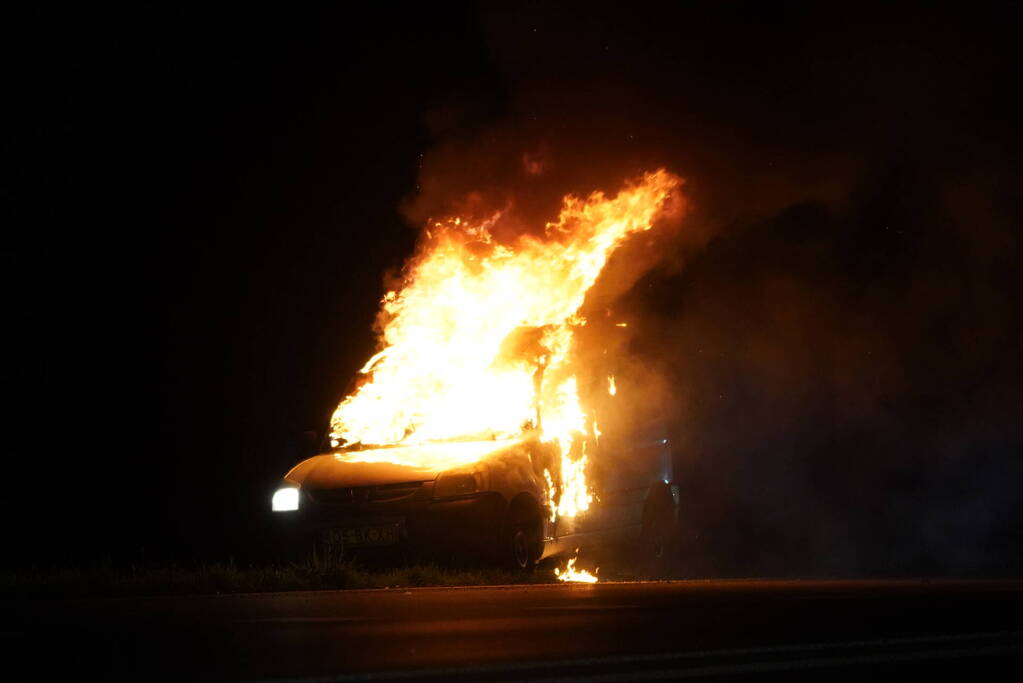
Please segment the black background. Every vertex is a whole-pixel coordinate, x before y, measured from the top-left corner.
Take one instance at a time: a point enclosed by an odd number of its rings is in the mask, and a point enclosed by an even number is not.
[[[413,252],[417,225],[475,191],[493,203],[515,194],[525,214],[546,218],[566,191],[615,190],[627,176],[662,164],[685,178],[693,210],[666,259],[627,294],[621,308],[633,315],[635,356],[666,378],[686,504],[685,554],[694,574],[1017,574],[1023,568],[1019,271],[1018,56],[1013,44],[1019,16],[1005,5],[963,14],[909,3],[897,10],[858,3],[809,12],[791,5],[597,9],[589,4],[554,10],[543,4],[330,10],[306,14],[280,10],[22,9],[4,21],[8,86],[5,279],[8,304],[7,514],[8,564],[262,560],[269,494],[280,475],[302,455],[300,435],[323,424],[375,344],[372,326],[384,279]],[[524,153],[543,159],[549,170],[538,182],[520,172]]]

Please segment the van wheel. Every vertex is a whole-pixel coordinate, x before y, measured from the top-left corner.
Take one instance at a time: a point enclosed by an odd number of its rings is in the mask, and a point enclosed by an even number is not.
[[[529,524],[519,524],[511,525],[506,535],[504,546],[504,564],[513,571],[528,572],[533,570],[536,565],[535,540],[530,532],[531,530]]]
[[[667,558],[674,535],[675,527],[675,518],[674,503],[669,490],[665,487],[657,486],[651,490],[644,511],[642,529],[640,540],[640,555],[646,561],[649,569],[656,570],[660,568]]]
[[[540,510],[534,499],[525,495],[519,495],[509,506],[503,529],[499,537],[499,563],[514,571],[528,572],[534,569],[542,552],[543,527]]]

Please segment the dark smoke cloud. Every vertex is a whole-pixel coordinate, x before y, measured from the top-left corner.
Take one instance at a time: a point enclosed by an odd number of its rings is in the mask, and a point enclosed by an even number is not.
[[[591,316],[610,309],[631,324],[616,340],[635,385],[622,391],[636,410],[668,413],[681,467],[686,514],[679,555],[693,574],[1014,574],[1023,570],[1023,460],[1023,349],[1019,294],[1018,110],[1007,90],[1018,61],[991,26],[1005,17],[903,16],[806,17],[775,10],[746,20],[715,10],[664,20],[545,9],[489,15],[492,50],[512,83],[498,117],[453,99],[428,117],[437,143],[424,157],[418,191],[403,207],[413,224],[444,213],[515,207],[510,232],[536,228],[554,216],[565,192],[616,191],[623,179],[662,165],[684,177],[691,212],[649,260],[638,242],[616,257],[589,302]]]

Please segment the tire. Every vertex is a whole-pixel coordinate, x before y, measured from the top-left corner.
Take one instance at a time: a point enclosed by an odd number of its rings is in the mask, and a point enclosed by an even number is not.
[[[529,572],[534,569],[542,553],[543,523],[540,508],[533,497],[523,494],[515,498],[509,506],[501,532],[498,539],[498,563],[512,571]]]
[[[531,572],[535,567],[535,555],[533,551],[533,540],[530,536],[528,525],[524,524],[516,524],[511,526],[506,536],[506,564],[511,570],[522,572]]]
[[[673,500],[669,488],[658,485],[651,489],[644,511],[642,529],[640,537],[640,556],[651,569],[660,568],[667,560],[675,534],[676,518]]]

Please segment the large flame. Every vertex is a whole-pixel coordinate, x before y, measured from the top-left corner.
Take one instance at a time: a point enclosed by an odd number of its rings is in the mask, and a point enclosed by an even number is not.
[[[552,508],[557,515],[572,516],[587,508],[592,498],[585,481],[586,441],[595,438],[594,427],[580,403],[573,364],[573,332],[586,321],[578,314],[585,297],[613,252],[629,235],[649,230],[682,180],[662,169],[631,182],[613,198],[596,191],[586,199],[566,196],[558,220],[546,224],[543,238],[525,234],[510,244],[499,243],[490,232],[502,214],[474,223],[455,217],[427,225],[417,256],[406,266],[401,287],[383,297],[381,350],[363,366],[364,382],[339,405],[332,418],[332,437],[337,443],[386,445],[413,444],[466,437],[513,438],[530,429],[544,441],[558,443],[561,455],[561,470],[547,477],[560,492]],[[400,448],[387,457],[400,457]]]

